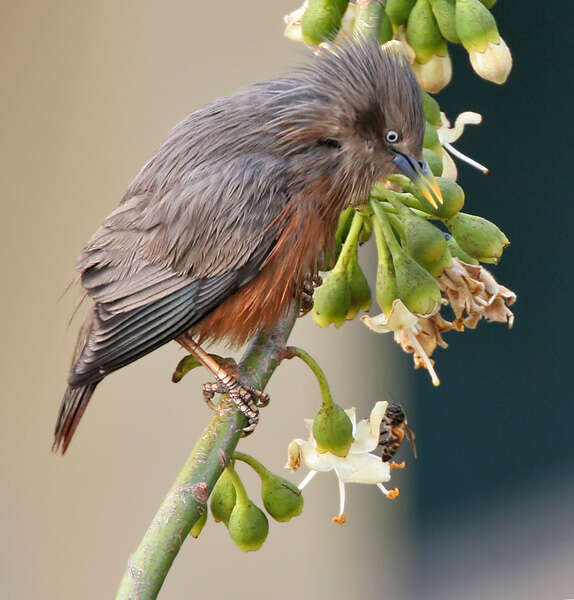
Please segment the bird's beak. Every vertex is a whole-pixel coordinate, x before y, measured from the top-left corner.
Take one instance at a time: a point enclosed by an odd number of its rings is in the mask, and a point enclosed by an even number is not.
[[[411,156],[395,151],[395,156],[393,162],[417,187],[430,204],[437,209],[438,205],[443,203],[442,194],[435,179],[426,162],[420,162]]]

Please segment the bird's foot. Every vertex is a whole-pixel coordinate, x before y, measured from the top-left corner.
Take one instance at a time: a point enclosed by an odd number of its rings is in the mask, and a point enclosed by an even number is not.
[[[322,284],[322,279],[318,274],[312,275],[308,273],[305,277],[298,292],[298,308],[300,317],[308,313],[313,307],[313,297],[314,289]]]
[[[238,374],[230,375],[229,370],[236,371],[236,364],[232,367],[227,367],[225,375],[218,377],[216,382],[207,383],[202,386],[203,394],[206,402],[211,408],[215,408],[212,401],[213,398],[216,393],[227,394],[229,401],[239,409],[244,414],[248,421],[248,425],[243,430],[242,437],[245,437],[254,431],[259,421],[259,408],[267,406],[270,400],[269,396],[265,393],[244,382]]]

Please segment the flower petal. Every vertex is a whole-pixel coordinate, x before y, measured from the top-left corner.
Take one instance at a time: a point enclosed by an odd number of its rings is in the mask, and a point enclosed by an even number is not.
[[[354,441],[349,451],[351,454],[362,453],[367,453],[372,451],[378,446],[380,438],[380,427],[388,405],[388,401],[378,401],[373,408],[369,420],[361,420],[357,426],[357,430]]]
[[[339,479],[345,483],[354,483],[373,484],[385,482],[391,479],[389,463],[383,463],[379,457],[373,454],[355,454],[353,455],[348,455],[346,459],[335,462],[334,468]]]
[[[313,445],[307,441],[302,444],[300,444],[302,459],[307,468],[317,471],[326,472],[332,470],[336,461],[341,459],[328,452],[323,453],[319,453]]]

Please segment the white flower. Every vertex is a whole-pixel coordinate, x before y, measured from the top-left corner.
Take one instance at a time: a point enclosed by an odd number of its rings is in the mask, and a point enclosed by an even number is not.
[[[335,523],[343,524],[346,518],[344,513],[345,497],[345,483],[375,484],[389,499],[397,498],[399,489],[387,490],[382,483],[389,481],[391,476],[390,470],[398,465],[382,462],[380,457],[371,453],[378,447],[380,436],[380,428],[388,403],[384,401],[378,401],[373,408],[369,420],[362,420],[356,424],[355,407],[351,408],[345,411],[352,423],[354,440],[350,447],[348,454],[344,457],[339,457],[329,452],[319,453],[313,434],[313,420],[305,418],[305,424],[309,432],[309,440],[296,439],[289,443],[287,468],[295,470],[301,465],[301,459],[310,471],[298,486],[302,490],[317,473],[334,470],[339,480],[340,504],[339,516],[332,518]]]
[[[400,299],[395,299],[392,304],[392,308],[388,315],[382,313],[372,318],[367,315],[361,317],[361,321],[372,330],[377,333],[397,332],[402,331],[407,335],[417,353],[422,359],[424,365],[431,377],[432,382],[434,386],[440,385],[440,381],[434,369],[433,363],[427,354],[417,338],[420,330],[419,319],[423,319],[431,317],[440,309],[438,305],[433,313],[426,315],[416,315],[410,312]]]
[[[484,51],[480,51],[471,49],[468,50],[471,64],[476,73],[484,79],[499,84],[504,84],[509,75],[512,68],[512,57],[509,49],[504,40],[500,37],[498,43],[490,42]]]
[[[482,116],[476,112],[465,111],[456,118],[453,128],[450,123],[445,114],[441,111],[441,117],[442,125],[437,131],[441,146],[449,152],[443,151],[443,171],[442,176],[455,182],[457,177],[457,169],[455,164],[448,152],[481,171],[485,174],[488,173],[488,168],[467,156],[452,146],[452,143],[460,138],[464,130],[465,125],[475,125],[480,124],[482,120]]]

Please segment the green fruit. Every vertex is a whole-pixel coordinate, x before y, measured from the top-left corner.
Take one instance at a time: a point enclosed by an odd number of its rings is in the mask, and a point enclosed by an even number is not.
[[[429,263],[420,263],[423,268],[429,272],[434,278],[438,277],[442,274],[444,270],[452,265],[452,256],[450,252],[447,243],[447,247],[444,253],[440,258],[433,262]]]
[[[456,31],[455,12],[455,0],[430,0],[431,6],[440,31],[443,37],[448,41],[456,44],[460,43],[460,39]]]
[[[439,288],[433,277],[422,267],[404,251],[401,254],[393,252],[393,262],[395,269],[398,295],[405,305],[412,313],[422,315],[430,314],[435,312],[441,301],[441,293]]]
[[[286,522],[302,513],[303,505],[303,497],[301,491],[293,484],[287,480],[277,476],[266,470],[265,474],[260,474],[262,483],[261,494],[265,508],[270,515],[276,520],[280,522]]]
[[[197,539],[199,536],[207,520],[208,512],[206,506],[198,519],[191,528],[190,533],[191,536]]]
[[[377,302],[382,311],[387,315],[390,313],[393,301],[398,298],[395,273],[391,255],[385,240],[379,221],[375,219],[374,226],[375,236],[378,254],[378,262],[376,282],[376,296]]]
[[[485,6],[486,8],[490,9],[496,4],[497,0],[480,0]]]
[[[332,323],[338,328],[345,322],[347,314],[351,306],[351,291],[348,282],[346,270],[335,267],[334,269],[327,274],[322,283],[314,292],[314,300],[312,312],[312,316],[315,323],[321,327],[326,327]]]
[[[453,236],[449,234],[445,234],[447,237],[447,245],[453,257],[456,257],[464,262],[474,265],[478,265],[479,261],[474,258],[464,251],[460,247]]]
[[[407,20],[416,0],[387,0],[385,10],[393,26],[398,26],[404,24]]]
[[[457,214],[462,208],[464,206],[465,196],[463,189],[454,181],[437,176],[436,181],[441,191],[443,199],[443,203],[436,208],[431,208],[431,213],[442,218],[450,218]]]
[[[480,0],[456,0],[456,8],[455,17],[457,33],[462,43],[467,50],[473,50],[484,53],[489,43],[498,43],[500,38],[494,17]]]
[[[348,0],[308,0],[308,6],[303,15],[301,23],[303,40],[308,43],[319,44],[327,40],[331,40],[335,38],[341,26],[341,21],[348,4]]]
[[[441,230],[427,220],[417,215],[406,206],[402,205],[398,207],[398,215],[404,227],[404,234],[407,253],[419,263],[431,263],[437,260],[444,254],[446,247],[446,241]]]
[[[227,525],[232,511],[236,503],[236,493],[232,479],[227,470],[224,470],[218,480],[212,492],[210,506],[213,517],[216,522],[223,522]]]
[[[267,538],[269,528],[269,524],[264,512],[247,498],[242,498],[240,495],[236,504],[229,518],[228,527],[229,532],[233,540],[240,550],[245,552],[258,550]]]
[[[316,442],[319,452],[330,452],[336,456],[345,457],[353,441],[352,432],[352,423],[342,407],[334,403],[323,405],[313,420],[313,436]]]
[[[423,90],[422,94],[424,111],[425,120],[430,123],[433,127],[437,128],[441,126],[442,124],[440,113],[440,107],[437,101],[430,94]]]
[[[369,284],[358,262],[357,251],[355,250],[352,254],[347,265],[347,276],[350,293],[350,306],[346,316],[346,320],[353,320],[360,311],[368,311],[371,304],[371,293]]]
[[[435,178],[440,176],[443,171],[443,164],[442,157],[434,151],[427,148],[423,148],[423,156]]]
[[[464,213],[460,213],[445,221],[445,223],[461,249],[480,261],[487,263],[496,263],[502,255],[504,248],[508,246],[510,242],[506,236],[496,225],[481,217]]]
[[[417,0],[415,5],[409,15],[406,31],[407,40],[415,52],[417,62],[423,64],[427,62],[436,54],[444,56],[447,50],[446,43],[442,36],[432,10],[429,0]]]
[[[379,33],[379,42],[382,44],[387,42],[391,40],[393,35],[393,30],[391,21],[386,11],[382,16],[380,24]]]
[[[423,142],[423,147],[430,149],[439,154],[442,153],[442,149],[438,135],[436,130],[429,122],[425,122],[425,130]]]

